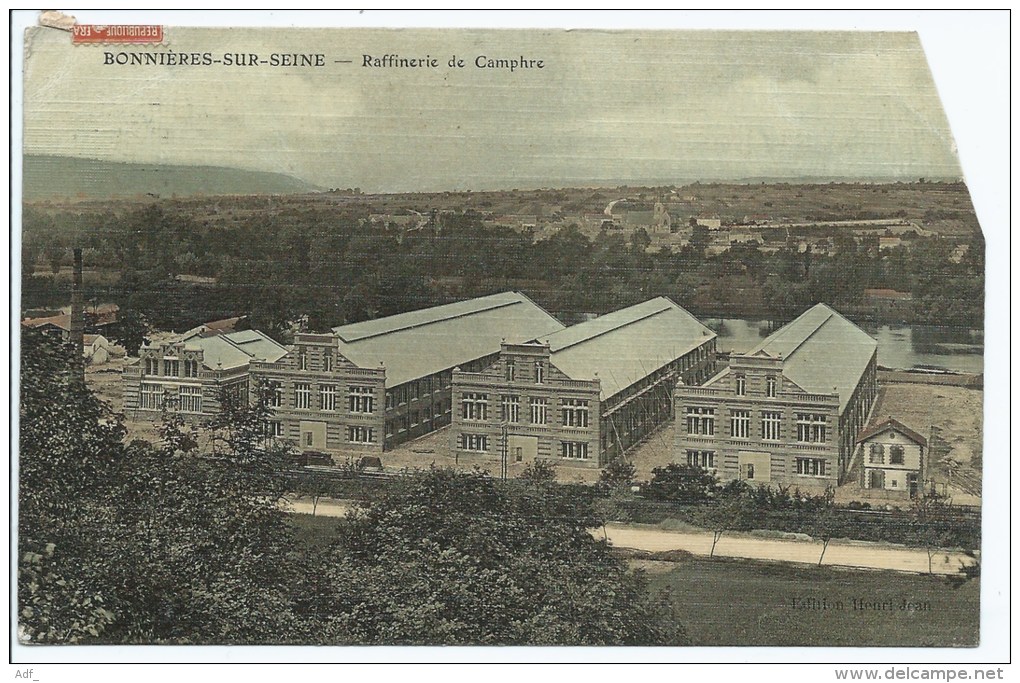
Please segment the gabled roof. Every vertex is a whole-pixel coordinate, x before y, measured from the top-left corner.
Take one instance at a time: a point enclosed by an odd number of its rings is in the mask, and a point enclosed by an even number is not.
[[[505,292],[488,296],[332,328],[339,340],[339,352],[357,365],[367,368],[386,367],[386,387],[392,387],[423,377],[499,352],[502,342],[520,343],[564,329],[562,324],[523,294],[516,292]]]
[[[70,313],[38,318],[27,318],[23,320],[21,324],[26,327],[33,328],[39,328],[47,325],[51,325],[66,331],[70,331],[70,325],[71,315],[70,317]]]
[[[716,336],[713,332],[680,306],[665,297],[659,297],[642,303],[604,315],[536,340],[548,342],[551,352],[551,363],[571,378],[579,380],[591,380],[597,377],[601,382],[601,398],[609,398]]]
[[[196,328],[183,336],[180,340],[184,342],[186,349],[203,351],[203,365],[211,369],[231,369],[247,366],[253,359],[274,362],[287,353],[287,349],[258,330],[248,330],[225,334],[204,335],[201,328]]]
[[[882,422],[868,427],[858,436],[857,441],[861,442],[885,431],[892,430],[902,433],[910,439],[923,446],[927,446],[927,440],[918,433],[892,417],[890,417]]]
[[[760,352],[783,359],[783,374],[809,393],[826,394],[838,394],[842,413],[877,349],[877,341],[854,324],[826,305],[820,303],[809,309],[800,316],[768,337],[746,355],[754,355]]]
[[[230,332],[235,330],[239,322],[245,320],[248,316],[236,316],[233,317],[217,320],[204,323],[203,327],[210,331],[223,332]]]

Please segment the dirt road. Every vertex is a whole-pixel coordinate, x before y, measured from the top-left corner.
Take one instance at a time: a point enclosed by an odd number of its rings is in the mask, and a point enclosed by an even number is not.
[[[827,565],[924,573],[928,573],[928,555],[926,550],[858,541],[831,541],[825,552],[822,564]],[[757,537],[746,534],[724,534],[716,544],[715,555],[725,557],[817,564],[822,548],[821,541],[777,539]],[[707,557],[711,553],[712,533],[693,531],[686,532],[668,531],[652,527],[611,523],[607,525],[608,539],[611,545],[654,552],[679,549]],[[962,566],[974,564],[973,559],[961,553],[937,551],[932,558],[932,571],[937,574],[957,574]],[[602,529],[598,529],[593,535],[603,537]]]
[[[858,541],[832,541],[824,553],[823,564],[827,565],[924,573],[928,573],[928,555],[926,550]],[[653,552],[683,550],[697,555],[709,556],[712,545],[712,533],[697,531],[668,531],[649,526],[609,523],[604,532],[602,528],[591,531],[598,538],[606,537],[613,546]],[[723,557],[817,564],[822,548],[821,542],[815,541],[756,537],[748,534],[724,534],[716,544],[715,555]],[[937,551],[932,558],[932,571],[937,574],[957,574],[960,568],[975,563],[972,558],[957,552]],[[315,514],[322,516],[340,517],[353,507],[346,501],[322,499],[315,506]],[[287,503],[286,511],[312,515],[313,503],[309,498],[296,498]]]

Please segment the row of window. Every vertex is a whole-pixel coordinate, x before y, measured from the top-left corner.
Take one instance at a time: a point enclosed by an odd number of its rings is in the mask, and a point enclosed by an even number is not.
[[[139,408],[147,410],[161,410],[168,399],[167,388],[160,384],[142,383],[140,387]],[[202,413],[202,387],[197,385],[182,385],[177,388],[177,402],[176,409],[182,412],[191,413]]]
[[[777,395],[778,381],[776,376],[766,376],[765,387],[765,394],[767,398],[775,398]],[[746,395],[747,385],[746,375],[738,373],[734,375],[734,385],[736,395],[741,396]]]
[[[376,434],[374,428],[359,426],[351,426],[346,428],[346,432],[347,442],[352,443],[366,443],[364,444],[376,443]],[[285,430],[284,423],[279,421],[271,421],[269,424],[269,435],[276,438],[283,438],[285,435]],[[306,442],[302,446],[311,447],[313,444],[313,436],[310,432],[305,435]]]
[[[808,476],[825,476],[826,460],[818,458],[796,458],[795,466],[797,475]],[[687,465],[701,467],[705,469],[714,469],[716,465],[716,455],[714,451],[686,450]],[[748,479],[755,479],[754,463],[746,463],[743,468],[742,475]]]
[[[433,420],[433,410],[431,404],[419,410],[411,410],[404,414],[398,416],[392,420],[386,420],[385,424],[387,437],[392,436],[395,428],[398,432],[404,432],[421,424],[428,423]],[[444,402],[438,401],[435,408],[435,419],[439,420],[444,414],[449,413],[449,408],[444,409]]]
[[[349,386],[347,397],[348,410],[353,413],[370,414],[374,412],[375,398],[375,389],[371,387],[357,386]],[[318,389],[318,410],[328,412],[335,412],[337,408],[337,389],[335,385],[319,384]],[[312,389],[310,383],[294,383],[294,409],[312,410]],[[270,403],[272,407],[282,407],[284,392],[282,387],[276,387],[271,396]]]
[[[490,451],[490,440],[487,435],[463,433],[458,436],[458,447],[464,450],[484,453]],[[560,441],[560,457],[575,460],[590,460],[589,446],[587,442]]]
[[[436,376],[430,376],[403,384],[386,393],[386,408],[391,409],[395,407],[423,397],[430,398],[432,394],[445,390],[449,390],[452,385],[452,373],[444,372]]]
[[[590,409],[589,401],[580,399],[565,399],[560,402],[561,424],[566,427],[588,428]],[[467,421],[485,421],[489,419],[489,395],[485,393],[471,392],[462,395],[461,404],[461,417]],[[521,396],[503,395],[500,398],[500,421],[516,424],[521,422]],[[545,425],[549,424],[550,402],[548,398],[529,398],[530,423],[536,425]]]
[[[879,443],[874,443],[870,445],[869,458],[869,464],[886,464],[885,459],[885,448],[883,444]],[[900,465],[904,464],[904,447],[900,445],[889,445],[888,450],[889,459],[887,464],[896,465]]]
[[[324,349],[321,358],[321,366],[320,370],[324,372],[332,372],[334,367],[334,362],[331,349]],[[302,371],[309,371],[309,354],[303,350],[297,354],[298,360],[298,369]]]
[[[825,443],[827,436],[827,417],[822,414],[797,413],[797,441],[803,443]],[[707,436],[715,436],[715,408],[690,406],[686,408],[686,426],[688,435]],[[781,429],[783,416],[781,411],[760,411],[760,439],[768,441],[777,441],[781,439]],[[730,410],[730,436],[735,439],[749,439],[751,431],[751,410]]]
[[[546,379],[546,367],[544,361],[535,361],[533,365],[533,375],[534,383],[539,384],[545,383]],[[518,376],[517,369],[517,363],[513,360],[507,360],[504,364],[504,379],[507,381],[516,381]]]
[[[172,359],[144,358],[145,375],[177,377],[181,377],[181,370],[183,365],[183,377],[190,378],[198,377],[199,371],[199,362],[196,360],[187,359],[182,362],[178,359]]]

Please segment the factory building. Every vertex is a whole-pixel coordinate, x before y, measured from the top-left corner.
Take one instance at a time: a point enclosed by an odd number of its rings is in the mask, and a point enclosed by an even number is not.
[[[670,299],[659,297],[553,333],[535,336],[525,343],[503,342],[498,356],[481,369],[461,367],[453,372],[453,425],[450,431],[450,448],[462,460],[472,454],[498,455],[517,463],[539,459],[590,467],[600,467],[646,438],[672,417],[672,391],[678,380],[697,385],[714,373],[716,335]]]
[[[877,393],[877,341],[825,304],[818,304],[773,334],[748,353],[732,356],[728,367],[702,386],[678,385],[675,392],[676,418],[674,460],[716,471],[721,480],[741,479],[749,483],[819,489],[837,485],[845,479],[858,436],[867,420]]]
[[[503,342],[518,343],[562,330],[563,325],[520,292],[509,292],[337,327],[329,334],[297,334],[291,350],[276,360],[251,364],[253,376],[273,387],[274,429],[276,436],[305,449],[353,453],[377,453],[450,424],[452,411],[451,387],[454,368],[482,369],[497,359]]]

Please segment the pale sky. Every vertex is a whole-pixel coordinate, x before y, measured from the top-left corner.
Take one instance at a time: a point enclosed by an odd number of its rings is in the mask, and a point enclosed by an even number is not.
[[[170,29],[162,47],[70,46],[68,33],[43,29],[26,42],[24,149],[29,154],[60,154],[123,161],[226,166],[290,174],[324,187],[358,187],[370,191],[436,190],[628,184],[671,184],[697,180],[769,177],[874,178],[960,177],[961,173],[951,135],[918,38],[912,33],[675,31],[659,32],[424,30]],[[170,52],[256,53],[265,60],[274,52],[324,53],[324,68],[104,65],[104,51]],[[440,63],[436,69],[364,68],[363,55],[434,56]],[[477,55],[499,58],[525,57],[543,60],[545,68],[511,72],[474,67]],[[447,67],[452,55],[465,59],[465,69]]]

